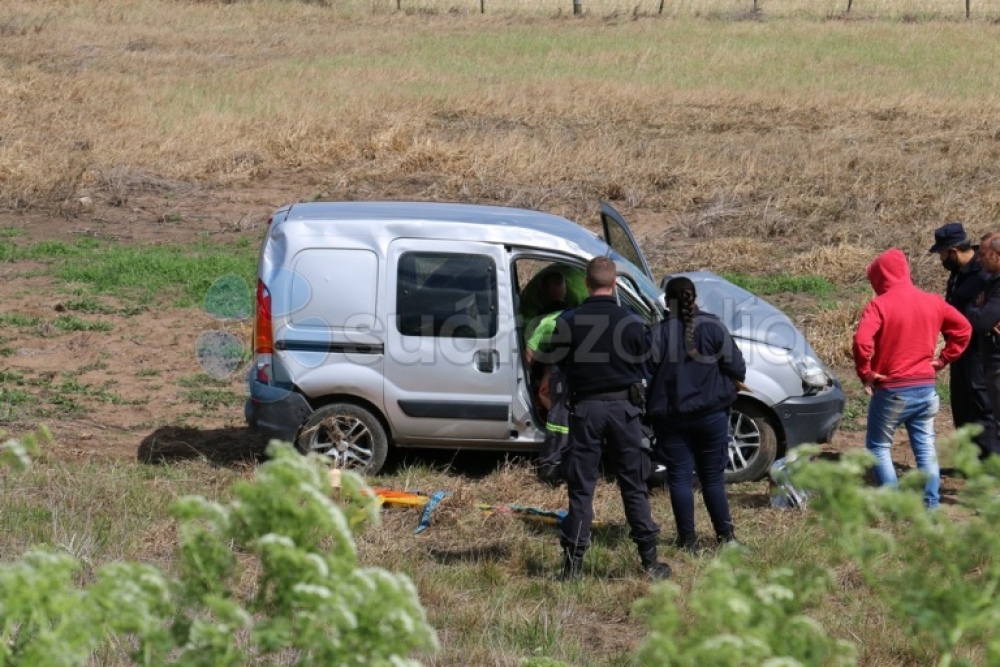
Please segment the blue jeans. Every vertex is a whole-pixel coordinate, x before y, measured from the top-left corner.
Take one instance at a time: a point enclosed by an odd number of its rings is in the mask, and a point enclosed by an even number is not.
[[[725,485],[725,469],[728,462],[729,427],[729,410],[720,410],[695,417],[670,419],[654,417],[652,423],[656,437],[656,445],[666,463],[669,493],[678,536],[695,534],[695,517],[693,480],[696,473],[701,483],[703,499],[718,537],[734,532]]]
[[[897,486],[897,478],[891,457],[891,450],[894,432],[902,424],[907,430],[917,466],[927,477],[924,494],[924,505],[929,508],[936,508],[939,504],[940,471],[935,446],[934,418],[939,409],[939,398],[932,384],[898,389],[875,389],[869,405],[866,439],[866,448],[876,456],[875,472],[880,486]]]

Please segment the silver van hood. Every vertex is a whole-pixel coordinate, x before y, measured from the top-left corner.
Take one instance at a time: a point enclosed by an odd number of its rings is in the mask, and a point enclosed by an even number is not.
[[[719,317],[734,337],[753,340],[800,353],[814,354],[801,332],[783,312],[765,300],[711,272],[700,271],[675,274],[688,277],[696,284],[697,301],[700,308]],[[673,275],[664,278],[664,283]]]

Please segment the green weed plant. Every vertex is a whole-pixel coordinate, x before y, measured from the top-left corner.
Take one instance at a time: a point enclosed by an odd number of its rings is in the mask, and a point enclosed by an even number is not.
[[[810,491],[809,522],[824,535],[825,562],[793,563],[760,573],[753,571],[740,549],[726,549],[695,584],[686,602],[677,584],[663,583],[635,607],[645,617],[651,633],[639,654],[643,665],[855,665],[858,647],[834,637],[809,614],[833,589],[835,568],[849,563],[858,569],[868,595],[882,603],[929,664],[945,667],[1000,663],[1000,640],[994,631],[1000,621],[1000,567],[994,554],[1000,553],[1000,534],[995,530],[1000,514],[1000,456],[981,462],[971,441],[972,431],[964,428],[946,448],[965,482],[954,511],[927,511],[922,502],[924,477],[920,472],[902,476],[900,489],[868,487],[863,480],[874,459],[865,449],[849,452],[836,461],[818,460],[819,447],[799,447],[788,457],[793,483]]]
[[[331,501],[326,468],[318,459],[303,457],[287,445],[271,443],[270,460],[258,469],[255,481],[236,481],[226,502],[187,495],[173,504],[172,513],[179,525],[177,558],[170,574],[146,564],[118,562],[91,571],[71,553],[38,548],[0,570],[0,665],[86,664],[104,651],[128,650],[135,665],[239,665],[282,660],[282,664],[414,664],[408,655],[430,656],[438,645],[409,578],[378,569],[359,567],[354,537],[378,516],[371,496],[359,477],[345,473],[340,503]],[[649,632],[628,664],[661,665],[834,666],[858,664],[862,647],[832,632],[817,619],[830,598],[838,594],[837,572],[846,567],[859,574],[862,595],[889,615],[888,621],[913,644],[907,651],[922,664],[955,667],[1000,663],[1000,640],[993,636],[1000,614],[997,522],[1000,518],[1000,458],[979,462],[968,430],[962,430],[954,442],[941,447],[965,479],[951,506],[930,513],[922,506],[922,474],[903,474],[899,490],[870,487],[864,481],[873,458],[865,451],[850,452],[835,460],[820,457],[818,447],[796,448],[788,458],[793,483],[811,492],[804,529],[823,545],[813,560],[788,559],[765,567],[740,547],[724,547],[687,588],[671,581],[655,585],[633,608]],[[515,642],[558,653],[560,632],[530,623],[510,630],[528,634]],[[0,450],[8,465],[29,466],[34,437],[5,442]],[[538,655],[522,664],[553,667],[561,662]]]
[[[221,503],[190,495],[173,503],[172,513],[179,525],[176,575],[145,564],[119,562],[101,566],[88,586],[77,584],[83,563],[70,554],[43,548],[32,549],[20,561],[0,567],[0,665],[88,665],[96,654],[113,647],[130,647],[133,664],[221,666],[261,662],[304,665],[363,664],[393,666],[416,664],[406,657],[418,650],[433,651],[438,645],[409,578],[377,568],[358,567],[354,535],[379,517],[375,498],[357,475],[343,474],[340,504],[332,501],[326,467],[316,458],[304,458],[288,445],[273,442],[268,451],[270,460],[258,469],[255,481],[235,483],[231,502]],[[7,441],[0,450],[8,461],[21,467],[29,464],[34,437]],[[257,578],[253,587],[239,585],[245,575]]]

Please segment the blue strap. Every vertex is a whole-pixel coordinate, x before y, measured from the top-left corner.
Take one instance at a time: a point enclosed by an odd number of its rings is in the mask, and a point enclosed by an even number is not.
[[[441,490],[436,490],[431,496],[424,508],[419,522],[417,526],[414,530],[414,534],[419,534],[429,527],[431,515],[433,511],[441,501],[451,493]]]

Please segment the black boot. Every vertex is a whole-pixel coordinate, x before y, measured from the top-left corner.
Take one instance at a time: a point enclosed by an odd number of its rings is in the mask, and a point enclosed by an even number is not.
[[[657,548],[655,541],[654,542],[638,545],[640,559],[643,568],[650,577],[655,580],[661,580],[670,578],[672,571],[669,565],[658,561]]]
[[[583,573],[583,563],[584,551],[570,548],[564,548],[563,555],[562,569],[558,577],[559,581],[569,581],[582,579]]]
[[[697,535],[694,533],[679,533],[673,542],[673,547],[691,554],[696,554],[698,550],[697,547]]]
[[[721,549],[722,548],[729,547],[738,549],[742,551],[749,551],[748,547],[736,539],[734,532],[731,530],[717,536],[717,541]]]

